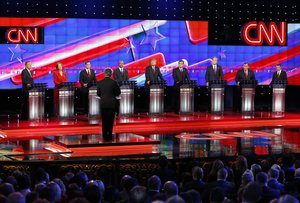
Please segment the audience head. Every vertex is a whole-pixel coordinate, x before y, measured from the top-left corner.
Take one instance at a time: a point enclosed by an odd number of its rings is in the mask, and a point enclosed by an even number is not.
[[[6,196],[6,197],[10,194],[14,192],[15,192],[15,190],[12,184],[8,183],[4,183],[0,185],[0,194]]]
[[[297,199],[294,197],[290,195],[283,195],[285,196],[281,196],[278,200],[277,203],[299,203],[298,199]]]
[[[163,190],[167,197],[168,198],[175,195],[178,195],[178,187],[176,183],[172,181],[167,181],[164,185]]]
[[[89,182],[85,187],[83,192],[86,199],[91,203],[99,203],[102,198],[101,196],[101,192],[99,187],[94,183],[93,182]]]
[[[23,175],[19,175],[17,178],[17,182],[19,187],[19,190],[23,190],[28,189],[30,188],[31,182],[29,175],[25,174],[21,174]]]
[[[300,168],[299,168],[295,170],[295,177],[300,178]]]
[[[129,193],[133,187],[137,186],[138,185],[138,181],[134,178],[131,177],[127,179],[124,181],[124,188],[127,193]]]
[[[197,203],[201,203],[201,196],[199,192],[193,189],[186,192],[189,193],[192,199],[192,202]]]
[[[276,169],[272,168],[268,171],[268,175],[269,179],[276,179],[276,181],[279,177],[279,171]]]
[[[161,187],[161,181],[159,177],[155,175],[151,176],[148,180],[148,185],[147,183],[148,187],[148,190],[152,190],[159,191]]]
[[[168,200],[164,203],[185,203],[185,202],[180,196],[176,195],[173,196],[167,199]]]
[[[300,168],[300,160],[295,160],[294,165],[295,169],[296,169]]]
[[[195,166],[194,168],[193,166],[192,173],[193,180],[198,180],[198,181],[203,179],[203,174],[204,176],[203,169],[198,166]]]
[[[226,169],[224,168],[222,168],[218,170],[217,175],[217,179],[220,180],[224,180],[225,181],[227,179],[228,173]]]
[[[241,174],[246,170],[247,170],[248,166],[248,163],[246,157],[240,155],[240,156],[237,157],[235,163],[235,167],[237,171]]]
[[[264,172],[259,172],[256,176],[256,182],[261,186],[267,186],[267,182],[268,178],[266,177],[268,177],[266,173]]]
[[[49,180],[49,174],[42,168],[38,168],[35,173],[34,175],[35,179],[35,184],[42,183],[47,183]]]
[[[25,203],[25,197],[19,192],[15,192],[11,193],[10,195],[8,195],[7,199],[7,203]]]
[[[144,187],[140,186],[136,185],[138,186],[134,186],[130,191],[129,196],[129,202],[132,203],[144,203],[148,202],[148,198],[146,190]]]
[[[260,186],[255,182],[251,182],[247,184],[243,191],[242,197],[242,201],[248,203],[258,203],[260,201],[262,193],[262,190]]]
[[[242,185],[246,186],[247,184],[254,181],[254,177],[252,171],[248,170],[247,170],[243,173],[242,178]]]
[[[252,164],[251,166],[251,170],[254,176],[255,179],[256,175],[257,174],[262,171],[262,169],[260,165],[258,164]]]

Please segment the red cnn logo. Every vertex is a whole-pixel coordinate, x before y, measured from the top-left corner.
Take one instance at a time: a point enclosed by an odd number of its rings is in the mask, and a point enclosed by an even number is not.
[[[39,39],[38,28],[10,28],[8,31],[7,29],[6,38],[9,44],[10,43],[26,43],[26,44],[30,43],[34,43],[34,44],[38,43]]]
[[[262,45],[265,41],[268,45],[272,46],[276,43],[281,46],[287,45],[286,44],[287,39],[286,22],[280,22],[279,24],[279,28],[275,22],[270,22],[267,27],[265,23],[261,22],[251,21],[244,26],[242,32],[243,38],[246,43],[250,45],[257,46],[258,46]],[[255,31],[256,35],[256,37],[250,36],[251,34],[249,33]]]

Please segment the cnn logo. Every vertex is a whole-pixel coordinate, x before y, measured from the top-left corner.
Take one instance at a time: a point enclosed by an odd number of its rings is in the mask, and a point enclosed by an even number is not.
[[[7,43],[20,44],[36,44],[41,43],[41,42],[43,38],[41,35],[41,28],[35,27],[20,27],[18,28],[8,28],[6,32],[6,37]]]
[[[278,27],[278,24],[274,22],[270,22],[267,27],[267,25],[263,22],[261,22],[251,21],[244,26],[242,30],[242,36],[244,41],[249,45],[256,46],[260,46],[264,44],[271,46],[277,45],[281,46],[285,46],[287,43],[287,33],[286,22],[280,22]]]

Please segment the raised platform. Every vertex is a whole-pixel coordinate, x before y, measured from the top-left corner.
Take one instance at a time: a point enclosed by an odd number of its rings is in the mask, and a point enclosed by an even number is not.
[[[171,159],[182,158],[203,158],[229,156],[234,156],[238,154],[251,155],[257,155],[278,154],[288,152],[298,153],[300,149],[300,114],[294,113],[276,114],[265,112],[257,112],[253,114],[244,115],[237,113],[225,112],[224,115],[215,115],[207,113],[196,113],[192,115],[180,115],[169,113],[158,116],[150,116],[146,114],[137,115],[130,117],[117,118],[114,127],[115,134],[113,141],[107,142],[102,140],[101,131],[101,122],[100,118],[79,116],[65,120],[54,118],[36,121],[21,121],[15,118],[6,119],[2,117],[0,123],[1,129],[0,134],[1,160],[22,160],[84,160],[88,159],[92,160],[111,159],[120,158],[125,159],[138,158],[149,159],[156,158],[160,155],[165,155]]]

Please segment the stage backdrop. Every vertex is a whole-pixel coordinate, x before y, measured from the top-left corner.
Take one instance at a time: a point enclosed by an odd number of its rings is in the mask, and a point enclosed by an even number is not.
[[[241,68],[243,62],[247,61],[255,72],[256,77],[260,84],[269,84],[272,74],[275,70],[274,63],[281,62],[284,70],[288,71],[289,84],[300,85],[300,70],[299,66],[300,56],[300,24],[287,24],[287,46],[252,46],[208,45],[208,29],[209,23],[205,21],[177,21],[155,20],[130,20],[108,19],[74,19],[52,18],[0,18],[1,32],[9,27],[39,27],[39,35],[30,37],[39,37],[37,44],[25,44],[23,42],[8,45],[5,41],[6,32],[1,34],[0,55],[0,89],[20,88],[21,80],[20,73],[24,66],[25,61],[32,60],[35,82],[46,82],[49,87],[53,87],[53,71],[57,62],[62,62],[68,76],[68,81],[74,82],[78,81],[79,73],[84,67],[84,62],[89,60],[96,71],[98,80],[103,78],[103,70],[107,67],[115,68],[119,60],[123,60],[129,71],[130,80],[136,80],[140,86],[144,84],[144,71],[152,58],[155,58],[169,86],[173,84],[172,69],[177,66],[178,60],[183,59],[192,79],[197,81],[198,85],[204,85],[205,68],[211,63],[212,56],[217,56],[229,83],[233,85],[236,71]],[[14,40],[18,39],[17,33],[14,34]]]

